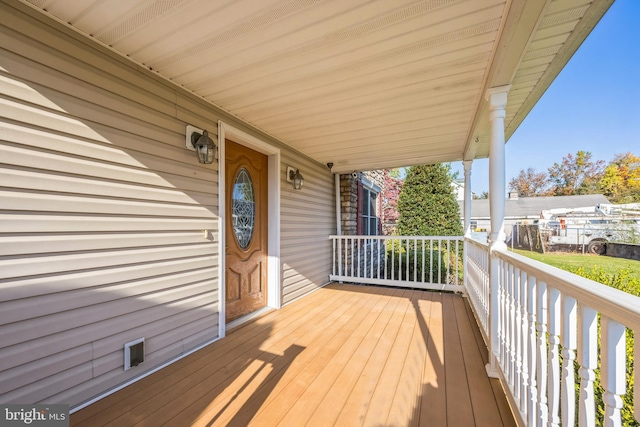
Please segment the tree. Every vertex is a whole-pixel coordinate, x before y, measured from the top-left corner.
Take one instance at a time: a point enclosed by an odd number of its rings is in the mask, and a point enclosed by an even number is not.
[[[568,195],[593,194],[598,192],[599,188],[599,182],[602,176],[605,164],[604,160],[592,161],[592,155],[590,152],[579,150],[574,157],[570,152],[566,157],[563,157],[561,164],[556,163],[548,170],[550,181],[553,185],[553,195]]]
[[[478,195],[474,194],[473,197],[474,200],[488,199],[489,198],[489,194],[488,191],[484,191]]]
[[[388,175],[392,178],[399,179],[403,180],[406,175],[407,169],[409,168],[403,167],[399,168],[391,169],[387,169],[388,173]]]
[[[600,191],[613,203],[627,203],[640,202],[640,158],[629,152],[624,154],[617,154],[605,169],[599,184]]]
[[[525,197],[548,196],[552,194],[548,187],[549,183],[549,178],[545,172],[536,172],[534,168],[529,167],[527,170],[521,170],[518,176],[510,180],[509,185],[510,191],[517,191],[520,197]]]
[[[462,236],[462,225],[460,220],[459,207],[452,189],[452,178],[450,165],[436,164],[415,166],[409,169],[398,200],[398,209],[400,216],[398,223],[398,230],[401,235],[428,236]]]

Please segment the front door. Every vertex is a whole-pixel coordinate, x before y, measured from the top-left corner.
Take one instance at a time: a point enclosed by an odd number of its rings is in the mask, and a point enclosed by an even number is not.
[[[231,141],[226,140],[226,235],[226,285],[226,322],[231,321],[265,306],[267,301],[267,230],[268,208],[267,204],[268,176],[268,167],[267,156]]]

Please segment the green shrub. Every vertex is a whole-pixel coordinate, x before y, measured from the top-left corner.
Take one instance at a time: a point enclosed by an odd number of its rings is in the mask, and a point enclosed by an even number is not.
[[[387,270],[386,279],[402,280],[415,281],[421,282],[424,274],[424,283],[453,284],[462,284],[463,270],[461,257],[455,255],[455,251],[448,251],[444,248],[431,250],[427,249],[423,252],[421,248],[406,250],[406,247],[401,248],[396,243],[393,250],[387,249]],[[458,275],[456,278],[456,262]],[[430,270],[433,263],[433,271]],[[449,276],[446,275],[449,270]]]

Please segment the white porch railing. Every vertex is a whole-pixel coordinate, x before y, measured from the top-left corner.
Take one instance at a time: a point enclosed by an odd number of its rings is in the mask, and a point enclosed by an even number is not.
[[[490,289],[489,264],[489,245],[470,239],[465,239],[465,249],[466,275],[464,279],[466,290],[485,342],[488,346],[489,342]]]
[[[626,360],[627,332],[640,332],[640,298],[510,252],[494,251],[490,258],[488,245],[469,239],[464,239],[464,287],[461,280],[462,237],[352,236],[331,236],[333,243],[333,269],[330,280],[442,290],[462,291],[467,294],[488,348],[495,348],[492,366],[500,378],[519,424],[530,426],[622,426],[621,411],[626,390],[627,371]],[[640,374],[632,367],[635,386],[633,400],[640,403]],[[490,271],[492,257],[497,267],[497,292],[492,293]],[[603,407],[596,408],[597,375],[601,385]],[[640,345],[636,340],[633,350],[635,360],[640,360]],[[634,416],[640,419],[640,404],[636,404]],[[497,318],[490,317],[495,303]],[[492,336],[497,338],[497,345],[490,342]]]
[[[492,256],[497,258],[499,266],[499,286],[497,295],[492,295],[491,304],[499,303],[499,319],[490,324],[497,329],[499,353],[495,354],[503,381],[510,392],[511,407],[517,407],[525,425],[560,426],[595,426],[599,413],[595,406],[594,381],[599,367],[603,391],[604,413],[603,426],[621,426],[621,410],[626,389],[626,338],[627,328],[635,333],[640,330],[640,298],[510,252],[495,251]],[[635,358],[640,358],[640,347],[636,340],[634,347]],[[638,371],[634,370],[634,383],[639,384]],[[633,400],[640,403],[637,386]],[[634,417],[638,420],[639,412],[636,404]],[[575,377],[576,360],[579,378]],[[579,391],[576,401],[576,386]]]
[[[425,289],[455,291],[465,291],[462,281],[463,237],[422,237],[400,236],[329,236],[333,243],[333,269],[329,280],[370,284],[400,286]]]

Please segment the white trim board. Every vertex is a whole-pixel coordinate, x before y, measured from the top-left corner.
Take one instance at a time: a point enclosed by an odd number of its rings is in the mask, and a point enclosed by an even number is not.
[[[230,139],[237,143],[245,146],[268,156],[268,288],[267,307],[278,309],[282,306],[282,290],[280,284],[281,271],[280,254],[280,157],[280,149],[237,128],[221,120],[218,123],[219,157],[219,231],[220,237],[219,241],[220,279],[219,318],[220,338],[226,335],[225,310],[225,248],[226,237],[225,228],[226,197],[225,190],[225,168],[226,138]]]

